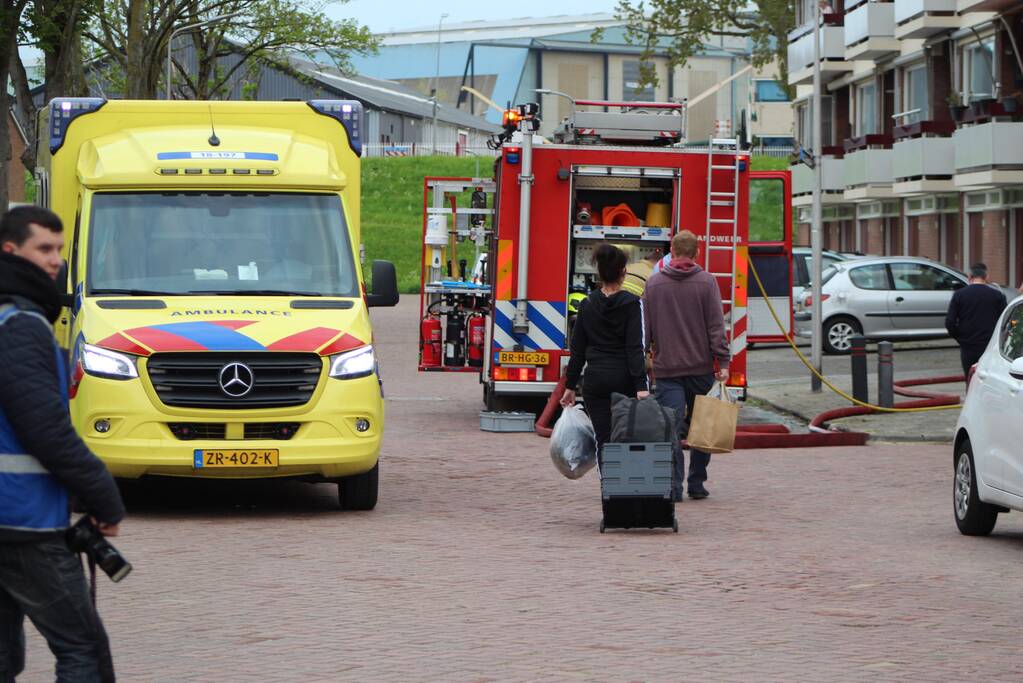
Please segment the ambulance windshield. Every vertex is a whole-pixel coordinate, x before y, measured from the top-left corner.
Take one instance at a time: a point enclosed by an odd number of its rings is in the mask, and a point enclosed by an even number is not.
[[[359,296],[360,291],[340,196],[327,194],[199,192],[152,192],[148,193],[99,193],[93,196],[88,241],[87,293],[92,294],[147,294],[176,295],[205,294],[258,295]]]

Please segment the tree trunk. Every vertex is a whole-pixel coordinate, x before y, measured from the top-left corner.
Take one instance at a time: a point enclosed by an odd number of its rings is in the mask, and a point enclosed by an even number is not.
[[[12,46],[9,70],[12,84],[15,94],[16,115],[24,129],[27,140],[27,145],[21,157],[21,161],[25,168],[31,171],[35,168],[36,160],[38,113],[31,96],[29,89],[26,72],[19,53],[17,42],[13,41]]]
[[[147,92],[149,83],[149,70],[147,66],[146,51],[147,43],[145,34],[146,4],[145,0],[129,0],[127,16],[127,37],[125,49],[126,55],[126,70],[125,99],[151,99],[156,94]]]

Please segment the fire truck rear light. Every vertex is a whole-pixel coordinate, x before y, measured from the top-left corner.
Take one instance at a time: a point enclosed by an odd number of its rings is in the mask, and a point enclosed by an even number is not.
[[[537,378],[537,368],[510,368],[500,367],[494,369],[494,379],[497,381],[535,381]]]
[[[521,159],[521,149],[517,147],[506,148],[505,159],[506,163],[511,164],[519,164]]]

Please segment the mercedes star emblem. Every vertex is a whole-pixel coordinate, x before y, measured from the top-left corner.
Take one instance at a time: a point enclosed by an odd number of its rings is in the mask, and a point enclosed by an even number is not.
[[[233,362],[224,366],[219,373],[219,383],[222,390],[227,396],[234,398],[240,398],[246,395],[252,390],[254,383],[254,373],[248,366],[240,362]]]

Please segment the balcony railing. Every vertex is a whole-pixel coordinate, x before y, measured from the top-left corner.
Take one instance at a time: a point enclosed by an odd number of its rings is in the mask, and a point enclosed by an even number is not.
[[[865,2],[846,13],[844,37],[845,45],[845,60],[863,59],[873,59],[888,53],[897,51],[899,47],[894,35],[894,5],[889,2]]]
[[[953,135],[955,162],[955,173],[960,174],[989,171],[1023,171],[1023,122],[1013,121],[1011,122],[992,122],[976,124],[958,129]]]
[[[890,186],[894,179],[892,161],[893,150],[883,148],[862,148],[845,155],[844,176],[846,187],[879,186]]]
[[[956,28],[960,25],[960,21],[956,14],[957,0],[894,0],[895,37],[899,39],[924,38],[934,34]]]
[[[822,62],[822,78],[826,82],[835,78],[842,72],[851,70],[852,66],[845,63],[844,27],[840,25],[825,25],[821,26],[820,37],[820,51]],[[813,33],[811,31],[794,38],[788,45],[789,85],[809,83],[812,78],[811,70],[814,54]]]
[[[953,139],[946,137],[917,137],[898,140],[893,144],[893,176],[898,181],[914,179],[944,179],[951,178],[955,171],[955,156]]]
[[[845,180],[843,170],[844,159],[840,156],[824,155],[822,159],[822,192],[841,193],[845,187]],[[813,192],[814,171],[804,164],[791,166],[793,195],[805,195]]]

